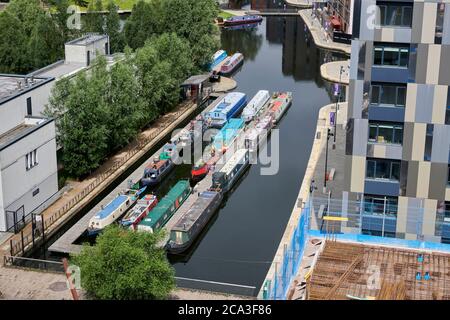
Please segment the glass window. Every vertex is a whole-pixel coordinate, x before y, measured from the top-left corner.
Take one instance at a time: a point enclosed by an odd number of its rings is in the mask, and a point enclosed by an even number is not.
[[[406,86],[401,84],[401,86],[389,84],[376,84],[371,86],[371,104],[380,104],[388,106],[392,106],[405,107],[406,101]]]
[[[402,144],[403,138],[403,127],[402,125],[380,122],[369,122],[369,142],[383,143]]]
[[[383,49],[381,48],[375,48],[374,57],[374,64],[376,65],[380,65],[384,64],[382,62]]]
[[[387,196],[368,195],[364,195],[364,203],[365,213],[368,214],[383,215],[383,213],[390,216],[396,216],[397,213],[398,201],[397,197]]]
[[[382,159],[374,159],[370,160],[367,160],[366,178],[373,179],[392,180],[399,181],[400,177],[400,161],[396,160]]]
[[[406,104],[406,87],[397,87],[397,97],[396,106],[403,106],[403,108]]]
[[[380,103],[379,99],[381,87],[377,85],[373,85],[375,86],[372,86],[371,97],[371,103],[376,104]]]
[[[383,65],[398,65],[399,63],[399,49],[397,48],[384,48],[383,63]]]
[[[383,1],[377,1],[377,4],[380,11],[380,26],[390,26],[411,27],[412,23],[412,15],[413,13],[411,4],[405,4],[387,3]]]
[[[401,48],[403,49],[400,49],[400,66],[406,67],[408,66],[409,58],[409,50],[405,48]]]
[[[413,11],[411,6],[406,6],[404,7],[403,8],[403,26],[412,26],[412,21]]]

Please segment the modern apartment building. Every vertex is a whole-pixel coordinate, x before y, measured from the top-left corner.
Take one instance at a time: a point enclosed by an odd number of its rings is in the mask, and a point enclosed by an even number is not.
[[[354,4],[354,0],[327,0],[327,12],[330,18],[330,29],[340,31],[347,34],[352,34],[353,23]]]
[[[360,228],[360,233],[414,240],[441,242],[450,242],[450,26],[450,0],[354,0],[353,34],[347,122],[345,186],[349,200],[364,202],[360,224],[348,227]]]

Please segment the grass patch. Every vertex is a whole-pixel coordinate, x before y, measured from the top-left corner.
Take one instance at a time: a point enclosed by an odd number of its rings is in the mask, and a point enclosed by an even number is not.
[[[226,12],[221,10],[218,16],[219,17],[224,18],[222,19],[227,19],[234,16],[233,14]]]
[[[138,2],[138,0],[113,0],[115,4],[119,6],[119,10],[130,10],[132,9],[134,4]],[[104,11],[109,3],[109,0],[102,0]],[[88,9],[86,8],[81,8],[81,11],[85,11]],[[87,0],[88,4],[89,3],[95,0]],[[72,4],[75,3],[73,2],[75,1],[71,0]],[[150,0],[145,0],[148,1],[152,1]]]

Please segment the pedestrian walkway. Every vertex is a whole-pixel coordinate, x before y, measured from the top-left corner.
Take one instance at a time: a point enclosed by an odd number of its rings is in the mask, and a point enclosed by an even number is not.
[[[7,268],[0,265],[0,299],[15,300],[72,300],[71,294],[67,287],[66,280],[66,276],[62,273],[57,273],[32,271],[16,268]]]
[[[324,0],[320,1],[322,0],[285,0],[286,3],[290,6],[294,6],[300,8],[312,8],[314,2],[323,2]]]
[[[304,10],[300,10],[299,13],[303,20],[306,24],[312,35],[315,43],[318,47],[329,50],[334,51],[338,51],[350,55],[351,51],[351,46],[347,44],[340,43],[334,42],[332,40],[328,34],[323,28],[318,20],[313,14],[311,9],[306,9]]]
[[[191,102],[187,102],[180,105],[172,111],[159,118],[152,127],[142,132],[138,138],[106,161],[101,167],[88,177],[82,181],[69,181],[70,189],[62,195],[62,197],[42,212],[46,232],[46,236],[48,236],[58,229],[66,221],[80,210],[140,158],[196,110],[197,106]],[[13,247],[12,254],[14,255],[19,253],[32,243],[32,231],[31,222],[19,233],[14,235],[2,244],[0,244],[0,256],[5,255],[11,255],[11,249],[10,244],[12,240]]]
[[[331,82],[345,85],[349,85],[349,80],[350,60],[343,61],[335,61],[326,63],[321,65],[320,70],[322,78],[326,80]]]

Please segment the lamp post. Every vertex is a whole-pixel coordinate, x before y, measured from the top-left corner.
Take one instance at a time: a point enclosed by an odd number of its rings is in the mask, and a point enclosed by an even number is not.
[[[334,136],[333,132],[332,134],[330,128],[328,128],[327,131],[326,151],[325,154],[325,164],[324,181],[324,189],[326,189],[327,185],[327,176],[328,158],[328,143],[331,136]]]
[[[344,71],[344,66],[341,65],[340,67],[339,78],[338,91],[338,95],[336,101],[335,113],[334,126],[334,144],[336,144],[337,128],[337,123],[338,107],[339,109],[338,103],[340,103],[341,97],[341,84],[342,74]]]

